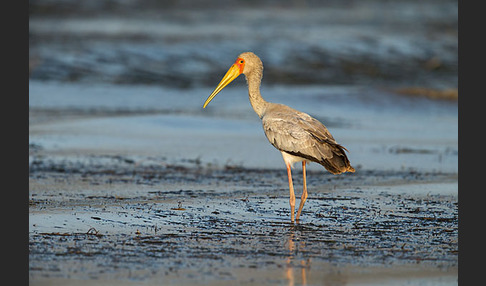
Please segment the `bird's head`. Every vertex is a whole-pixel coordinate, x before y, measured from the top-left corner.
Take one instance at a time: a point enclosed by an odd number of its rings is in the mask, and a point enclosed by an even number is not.
[[[251,52],[246,52],[241,54],[240,54],[234,63],[229,69],[222,79],[218,85],[205,102],[202,108],[205,108],[214,97],[226,86],[240,75],[244,73],[247,77],[251,74],[257,74],[261,78],[262,75],[263,65],[259,57]]]

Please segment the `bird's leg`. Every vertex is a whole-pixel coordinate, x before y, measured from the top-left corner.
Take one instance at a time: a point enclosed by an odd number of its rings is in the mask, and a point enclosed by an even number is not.
[[[302,161],[303,182],[303,191],[299,207],[296,218],[297,222],[298,221],[302,210],[305,202],[308,196],[307,192],[306,181],[306,161]]]
[[[290,197],[291,216],[291,222],[294,222],[295,201],[295,197],[292,180],[291,169],[290,164],[287,164],[287,169],[289,185]]]

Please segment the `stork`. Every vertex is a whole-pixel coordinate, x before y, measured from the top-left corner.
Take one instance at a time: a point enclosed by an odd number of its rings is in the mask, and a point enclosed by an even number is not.
[[[239,55],[237,59],[224,76],[218,85],[203,104],[204,109],[220,91],[240,75],[244,74],[247,80],[250,102],[254,110],[262,121],[263,129],[268,141],[281,152],[287,171],[290,195],[291,222],[294,223],[295,201],[296,201],[292,179],[291,169],[296,162],[302,162],[303,182],[303,190],[295,221],[299,220],[304,204],[308,196],[306,181],[306,162],[315,162],[320,164],[332,174],[340,174],[346,172],[355,172],[346,154],[347,149],[338,143],[323,124],[309,115],[282,104],[268,102],[263,99],[260,92],[260,87],[263,74],[263,64],[259,57],[251,52],[246,52]]]

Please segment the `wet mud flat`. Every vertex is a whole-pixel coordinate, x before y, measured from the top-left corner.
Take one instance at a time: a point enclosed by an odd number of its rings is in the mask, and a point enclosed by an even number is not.
[[[31,285],[126,284],[161,285],[222,284],[235,283],[251,285],[271,284],[346,285],[401,285],[405,283],[457,285],[458,249],[458,220],[457,173],[423,172],[408,170],[374,171],[357,169],[357,173],[335,176],[323,171],[308,170],[309,195],[299,224],[290,224],[286,170],[203,165],[196,160],[182,160],[177,164],[165,162],[163,157],[92,155],[41,155],[42,151],[31,145],[29,204],[29,272]],[[294,182],[298,197],[301,190],[301,173],[297,169],[294,173]]]
[[[189,2],[144,1],[144,5],[129,1],[36,1],[29,6],[29,273],[31,285],[240,285],[457,285],[458,260],[457,1],[389,2],[370,0],[350,3],[346,1],[318,2],[284,1],[274,8],[275,1],[257,1],[264,6],[239,1]],[[316,164],[309,165],[307,176],[309,195],[299,224],[290,224],[287,177],[280,154],[265,139],[259,120],[250,108],[243,77],[206,109],[200,108],[236,55],[244,51],[253,51],[265,61],[263,93],[266,100],[285,104],[307,113],[326,124],[335,138],[350,150],[349,157],[357,173],[333,176]],[[295,195],[300,196],[302,181],[299,167],[294,170]],[[229,3],[237,8],[223,8]]]
[[[262,133],[261,124],[248,106],[248,98],[236,89],[220,99],[218,109],[201,110],[200,104],[189,104],[196,96],[209,94],[211,90],[180,90],[139,86],[128,87],[49,83],[30,81],[29,88],[29,276],[31,285],[192,285],[196,284],[225,285],[232,283],[251,285],[323,285],[456,285],[458,274],[458,190],[457,103],[342,87],[277,87],[265,89],[268,97],[313,114],[325,123],[338,140],[350,150],[350,159],[357,171],[352,174],[332,175],[316,164],[309,164],[307,175],[309,194],[299,225],[290,223],[287,175],[280,155],[268,142]],[[300,166],[293,171],[296,196],[300,197],[302,182]]]

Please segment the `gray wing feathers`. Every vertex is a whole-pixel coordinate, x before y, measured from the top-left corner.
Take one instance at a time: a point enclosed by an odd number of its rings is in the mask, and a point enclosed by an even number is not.
[[[340,173],[346,171],[354,171],[349,162],[344,151],[346,149],[337,143],[324,125],[309,115],[290,108],[281,104],[275,108],[276,110],[263,116],[262,121],[264,131],[270,143],[280,151],[284,151],[290,154],[302,157],[321,164],[332,173]]]
[[[264,117],[262,121],[264,131],[270,143],[279,150],[291,153],[300,153],[317,158],[330,158],[333,156],[331,150],[325,143],[337,144],[327,130],[321,123],[314,119],[322,128],[317,128],[312,126],[313,123],[309,123],[298,116],[280,115],[281,116]]]

